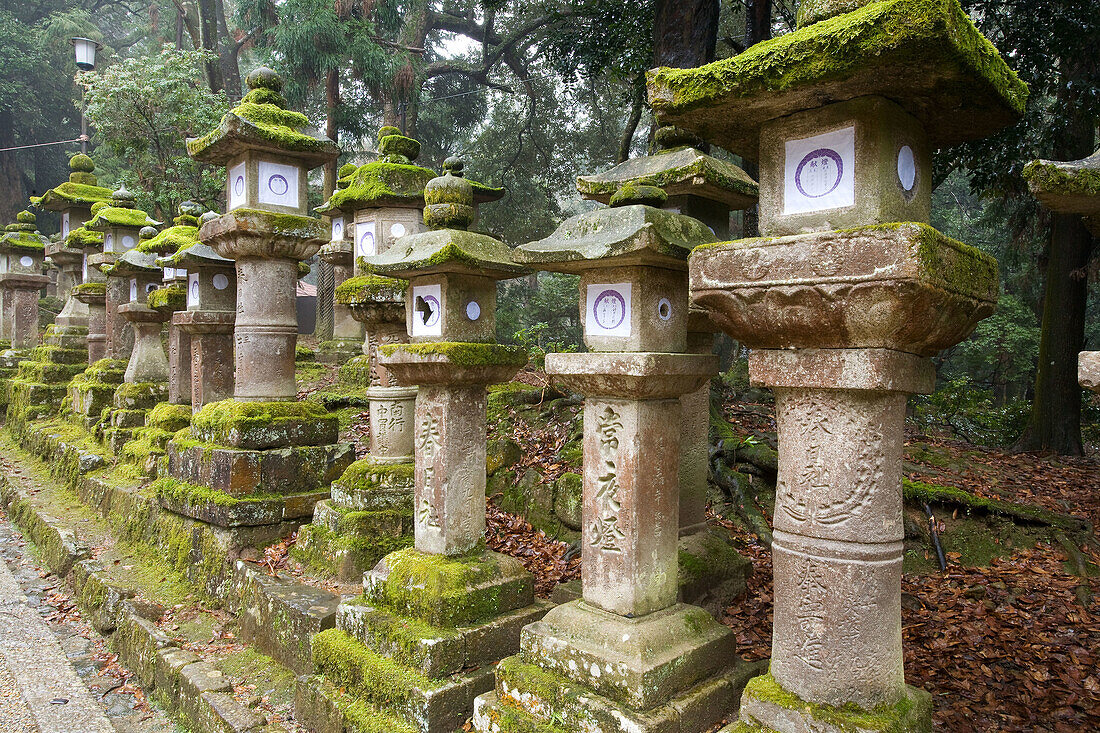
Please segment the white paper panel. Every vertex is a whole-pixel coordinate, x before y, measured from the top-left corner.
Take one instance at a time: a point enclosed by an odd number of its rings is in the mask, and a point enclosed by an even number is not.
[[[246,204],[247,196],[246,164],[242,162],[228,170],[228,210],[232,210]]]
[[[631,305],[632,287],[631,283],[617,283],[613,284],[591,284],[587,286],[585,329],[586,335],[627,337],[631,336]]]
[[[259,192],[258,197],[259,203],[295,207],[299,206],[298,185],[299,170],[294,166],[261,161],[258,166],[259,180]]]
[[[788,215],[835,209],[854,205],[854,175],[855,171],[854,150],[854,126],[800,140],[790,140],[785,143],[784,200],[783,213]]]
[[[414,286],[412,296],[414,307],[412,319],[412,336],[437,336],[442,335],[442,325],[441,284]]]

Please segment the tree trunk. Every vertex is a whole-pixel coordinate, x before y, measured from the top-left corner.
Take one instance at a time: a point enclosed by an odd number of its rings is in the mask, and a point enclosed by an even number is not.
[[[719,0],[658,0],[655,8],[654,23],[654,58],[656,65],[678,68],[693,68],[714,60],[716,47],[720,9]]]
[[[216,5],[215,0],[198,0],[198,14],[201,48],[215,54],[215,58],[204,65],[208,84],[212,92],[222,91],[225,87],[220,63],[217,58],[218,46],[218,29]]]
[[[216,14],[217,32],[217,47],[220,70],[226,95],[231,104],[235,104],[241,99],[241,77],[238,58],[239,50],[236,42],[229,32],[227,27],[224,0],[214,0],[214,10]]]
[[[1087,267],[1094,243],[1080,216],[1072,214],[1054,214],[1049,243],[1049,259],[1045,276],[1045,289],[1040,346],[1031,412],[1026,429],[1015,446],[1015,450],[1050,450],[1062,455],[1082,455],[1082,446],[1080,427],[1081,395],[1077,374],[1078,354],[1083,347],[1087,285]]]
[[[746,49],[762,41],[772,38],[772,18],[773,4],[772,0],[746,0],[746,10],[744,44]]]
[[[633,139],[640,121],[645,104],[645,83],[644,78],[635,81],[635,94],[628,120],[620,141],[617,163],[625,162],[630,156]]]
[[[326,77],[326,136],[333,141],[337,141],[338,131],[336,112],[340,102],[340,79],[338,70],[334,69],[329,71]],[[338,167],[338,159],[325,164],[323,186],[325,200],[331,197],[336,187]]]
[[[1079,215],[1054,213],[1052,217],[1045,280],[1039,355],[1034,385],[1034,394],[1028,424],[1014,448],[1018,450],[1050,450],[1062,455],[1081,455],[1083,451],[1080,428],[1081,392],[1077,377],[1078,354],[1084,343],[1085,312],[1088,292],[1087,268],[1095,243]],[[1073,111],[1052,152],[1055,160],[1076,160],[1093,153],[1095,141],[1095,120],[1084,114],[1077,98],[1090,76],[1093,59],[1063,60],[1061,86],[1057,95],[1064,108]]]
[[[15,222],[16,215],[27,205],[20,167],[16,159],[17,151],[0,152],[0,222]],[[16,145],[11,112],[0,108],[0,148],[12,147]]]

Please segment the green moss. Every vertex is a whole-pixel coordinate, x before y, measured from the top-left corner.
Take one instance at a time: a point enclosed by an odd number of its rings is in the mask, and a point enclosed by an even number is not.
[[[347,279],[335,289],[335,302],[344,305],[355,305],[376,302],[383,294],[386,300],[397,300],[403,298],[407,285],[407,281],[375,275],[363,275]]]
[[[65,238],[65,246],[69,248],[81,249],[90,248],[100,248],[103,246],[104,234],[100,232],[96,232],[89,230],[84,227],[80,227],[70,231],[69,235]]]
[[[349,694],[377,705],[393,706],[408,702],[411,698],[413,690],[428,691],[440,687],[442,683],[428,678],[386,657],[377,654],[340,629],[328,629],[314,636],[312,643],[312,654],[315,667],[337,687],[346,689]]]
[[[1076,167],[1071,168],[1055,163],[1037,160],[1028,164],[1021,173],[1034,192],[1068,196],[1091,196],[1100,197],[1100,168]]]
[[[163,402],[156,405],[147,416],[146,423],[149,427],[165,430],[174,433],[185,428],[190,425],[192,413],[191,406]]]
[[[177,225],[162,231],[152,238],[143,241],[138,245],[137,250],[143,253],[150,253],[171,254],[194,245],[198,242],[198,227],[189,225]]]
[[[404,273],[429,271],[434,268],[458,267],[470,269],[488,276],[504,275],[509,276],[521,274],[526,270],[513,260],[511,248],[499,241],[481,233],[451,229],[440,229],[406,236],[402,241],[407,245],[408,252],[398,252],[393,249],[373,259],[373,268],[377,273],[400,275]]]
[[[226,436],[232,431],[243,433],[247,431],[277,425],[284,422],[325,421],[332,419],[327,412],[316,403],[292,401],[278,402],[273,401],[251,402],[229,399],[208,404],[192,416],[191,428],[196,436]]]
[[[711,185],[726,191],[733,192],[752,197],[758,196],[758,184],[740,169],[730,164],[712,157],[701,154],[685,165],[674,165],[642,175],[629,181],[615,180],[594,180],[594,177],[580,177],[577,181],[577,188],[583,194],[590,196],[614,196],[622,186],[630,184],[652,186],[665,189],[673,184],[700,179]],[[664,151],[654,159],[668,158],[686,149],[682,148],[674,151]]]
[[[444,357],[449,363],[462,367],[491,366],[514,366],[521,367],[527,364],[527,353],[525,348],[517,346],[463,342],[429,342],[414,344],[388,344],[380,347],[379,352],[388,357],[398,353],[420,356],[438,355]]]
[[[814,703],[803,700],[779,685],[771,673],[752,678],[746,685],[744,693],[754,698],[789,710],[796,711],[843,733],[862,733],[866,731],[877,731],[887,733],[931,733],[931,716],[913,716],[915,705],[907,695],[894,705],[883,705],[870,710],[864,710],[853,704],[837,707]],[[759,730],[751,724],[743,724],[746,731]],[[915,728],[909,727],[916,722],[919,727]],[[914,721],[914,717],[925,719]]]
[[[273,494],[251,494],[244,497],[238,497],[204,486],[181,481],[168,477],[163,477],[157,479],[150,484],[150,489],[157,497],[179,504],[204,505],[213,505],[221,507],[235,507],[245,504],[261,502],[281,498]]]
[[[115,392],[116,399],[121,403],[128,400],[138,402],[160,396],[164,391],[164,385],[160,383],[138,383],[124,383],[120,385]]]
[[[979,33],[956,0],[883,0],[755,45],[742,54],[695,69],[657,69],[648,73],[653,105],[655,112],[677,113],[714,103],[718,97],[755,98],[766,94],[843,79],[872,64],[909,58],[926,64],[928,53],[937,53],[963,63],[973,71],[968,83],[987,86],[1017,114],[1023,114],[1028,94],[1027,87],[1005,63],[993,45]]]
[[[187,304],[187,294],[185,289],[177,285],[158,287],[147,295],[147,305],[154,310],[167,311],[176,311],[185,309]]]
[[[93,296],[105,296],[106,292],[106,282],[83,282],[73,287],[74,294]]]
[[[20,232],[8,232],[0,236],[0,249],[6,248],[17,252],[25,252],[38,254],[43,252],[45,245],[49,239],[34,232],[18,231]]]
[[[113,192],[108,188],[96,185],[70,181],[66,181],[53,189],[48,190],[43,196],[36,198],[32,196],[31,201],[41,208],[57,210],[73,205],[89,205],[99,202],[107,202],[112,200]]]
[[[906,501],[915,503],[946,504],[964,507],[968,509],[1010,517],[1027,522],[1046,525],[1072,531],[1079,531],[1084,528],[1085,522],[1077,517],[1055,513],[1038,506],[1020,504],[982,497],[957,488],[903,479],[903,494]]]
[[[316,361],[316,354],[314,350],[304,345],[296,345],[295,352],[295,362],[312,362]]]
[[[359,208],[367,206],[394,205],[411,205],[419,207],[423,205],[423,192],[426,184],[437,175],[432,170],[414,165],[388,162],[372,162],[362,166],[351,175],[347,187],[336,191],[325,205],[317,209],[321,214],[348,208]]]
[[[159,226],[161,222],[154,220],[145,212],[139,209],[113,206],[108,206],[99,210],[93,218],[84,224],[86,229],[103,231],[110,227],[127,227],[140,228],[146,226]]]
[[[391,485],[395,482],[405,483],[411,485],[414,480],[415,468],[413,463],[393,464],[378,464],[367,458],[356,460],[350,465],[336,482],[349,491],[370,491],[377,488]]]
[[[294,214],[279,213],[243,207],[230,211],[226,216],[230,216],[240,219],[249,219],[256,220],[262,229],[278,235],[294,238],[306,238],[321,239],[327,236],[328,230],[321,220],[311,217]]]

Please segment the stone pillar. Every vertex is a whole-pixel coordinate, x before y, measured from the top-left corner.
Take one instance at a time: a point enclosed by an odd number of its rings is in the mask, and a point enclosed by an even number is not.
[[[57,329],[86,329],[88,325],[88,306],[73,295],[73,289],[82,282],[83,254],[81,250],[65,247],[63,243],[50,243],[46,249],[47,255],[58,268],[57,281],[57,291],[64,300],[63,307],[53,321]]]
[[[129,301],[129,278],[111,275],[106,277],[103,319],[103,357],[113,359],[128,361],[133,348],[135,338],[134,329],[130,322],[119,314],[119,308]],[[113,262],[115,258],[105,253],[91,258],[90,262],[101,266]],[[91,344],[92,338],[90,333],[89,341]]]
[[[349,359],[361,353],[365,334],[363,325],[356,321],[348,305],[335,298],[333,291],[332,316],[333,321],[331,339],[323,342],[318,347],[318,360],[327,363],[343,364]],[[335,283],[334,289],[344,284],[352,275],[353,270],[352,243],[344,239],[343,217],[339,217],[339,221],[333,220],[331,227],[333,241],[323,247],[320,252],[320,258],[332,271]]]
[[[45,283],[44,276],[28,276],[20,285],[13,285],[5,290],[5,306],[11,301],[11,311],[4,314],[9,323],[10,329],[9,337],[13,349],[31,349],[37,344],[38,330],[38,308],[39,290]]]
[[[140,302],[130,302],[119,307],[119,314],[131,323],[134,331],[135,341],[125,373],[125,383],[167,383],[169,379],[169,363],[161,341],[161,329],[169,317]]]
[[[706,511],[708,494],[710,407],[710,380],[702,387],[681,397],[679,488],[679,524],[681,536],[690,535],[706,529]],[[687,343],[687,352],[697,354],[712,354],[715,330],[703,312],[692,309],[689,315]]]
[[[294,400],[297,394],[294,361],[297,336],[296,285],[298,274],[297,260],[289,258],[236,257],[237,285],[237,313],[235,325],[235,398],[243,401]]]
[[[183,405],[192,405],[192,400],[191,384],[192,380],[192,366],[191,353],[192,343],[191,334],[184,330],[173,314],[168,331],[169,397],[168,401],[172,404]],[[231,388],[227,394],[232,394]]]
[[[105,279],[101,277],[96,277],[89,273],[89,281],[82,283],[74,288],[75,298],[84,305],[87,313],[87,336],[88,362],[89,366],[102,359],[107,357],[107,309],[106,305],[107,289]]]

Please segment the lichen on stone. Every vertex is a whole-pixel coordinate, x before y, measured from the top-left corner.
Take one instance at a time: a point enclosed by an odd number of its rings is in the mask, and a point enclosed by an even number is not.
[[[458,342],[427,342],[411,344],[407,343],[387,344],[379,347],[379,353],[388,357],[401,353],[419,356],[437,355],[443,357],[450,363],[460,367],[495,366],[526,366],[528,359],[525,347],[488,343]]]
[[[388,300],[395,300],[403,298],[408,281],[376,275],[363,275],[347,279],[335,288],[335,303],[345,305],[355,305],[375,302],[380,296],[384,296]]]

